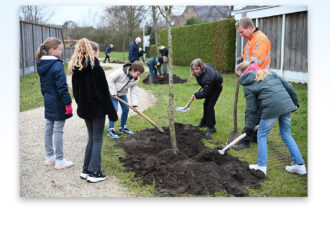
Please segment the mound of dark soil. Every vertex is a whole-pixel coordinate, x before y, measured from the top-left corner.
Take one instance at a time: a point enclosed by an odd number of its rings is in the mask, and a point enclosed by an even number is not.
[[[126,157],[120,159],[129,171],[134,171],[136,179],[144,184],[151,184],[155,180],[159,196],[166,195],[174,196],[178,194],[187,193],[195,195],[200,195],[213,194],[218,191],[223,190],[230,195],[237,196],[246,196],[247,194],[244,188],[245,184],[257,189],[259,186],[259,180],[264,178],[264,174],[259,171],[249,170],[247,162],[242,162],[237,158],[227,154],[221,156],[216,149],[205,147],[201,140],[206,133],[195,126],[175,123],[176,135],[179,152],[175,155],[171,149],[169,134],[169,130],[164,134],[155,129],[146,129],[118,142],[116,145],[123,148],[126,153]]]
[[[152,78],[152,82],[155,84],[169,84],[169,75],[167,74],[165,74],[160,76],[158,75],[154,75]],[[183,79],[174,74],[173,75],[173,83],[184,83],[188,80],[184,79]],[[148,81],[149,76],[143,80],[143,83],[148,84],[149,84]]]

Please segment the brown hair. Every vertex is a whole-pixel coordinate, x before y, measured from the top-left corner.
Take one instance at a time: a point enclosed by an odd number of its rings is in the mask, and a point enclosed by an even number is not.
[[[52,48],[56,49],[60,44],[62,44],[61,40],[55,37],[49,37],[41,44],[36,53],[36,60],[39,60],[42,56],[47,55],[50,49]]]
[[[206,67],[204,63],[200,58],[198,58],[194,59],[191,63],[190,67],[191,77],[192,78],[194,77],[193,66],[200,67],[202,71],[203,70],[206,68]]]
[[[253,21],[249,18],[245,17],[246,18],[241,18],[240,20],[235,23],[236,28],[239,28],[237,27],[241,26],[245,29],[247,29],[249,27],[255,28]]]
[[[258,69],[260,70],[256,70],[256,74],[255,81],[259,82],[260,81],[264,80],[269,73],[270,72],[266,69]],[[245,61],[239,64],[238,65],[236,69],[236,73],[239,75],[241,75],[251,64],[251,62],[247,61]],[[254,64],[253,62],[252,64]]]
[[[79,70],[82,70],[84,66],[85,65],[83,64],[87,65],[87,62],[86,61],[89,60],[92,67],[93,68],[95,63],[94,60],[95,59],[91,42],[87,39],[85,38],[79,39],[76,45],[74,53],[71,58],[68,65],[68,71],[71,76],[72,73],[74,68],[77,67],[78,67]],[[86,62],[84,63],[82,62],[84,61]]]
[[[145,69],[144,68],[144,64],[140,61],[134,61],[131,66],[131,68],[134,72],[139,71],[141,74],[144,73]]]

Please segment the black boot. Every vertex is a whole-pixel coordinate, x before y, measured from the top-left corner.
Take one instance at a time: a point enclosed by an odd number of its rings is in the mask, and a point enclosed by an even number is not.
[[[210,127],[205,135],[206,136],[208,136],[214,133],[216,133],[216,128],[214,127],[211,128]]]

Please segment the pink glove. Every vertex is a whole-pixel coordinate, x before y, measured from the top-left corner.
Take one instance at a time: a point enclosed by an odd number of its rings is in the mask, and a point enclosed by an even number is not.
[[[73,110],[72,109],[72,104],[67,105],[65,106],[66,112],[65,114],[67,115],[71,115]]]

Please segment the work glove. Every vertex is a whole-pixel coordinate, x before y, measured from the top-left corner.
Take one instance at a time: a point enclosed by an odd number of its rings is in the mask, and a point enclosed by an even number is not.
[[[72,109],[72,104],[68,104],[70,105],[65,105],[66,113],[64,114],[68,115],[71,115],[73,110]]]
[[[253,129],[248,128],[244,128],[242,131],[242,133],[246,133],[247,136],[252,136],[253,132],[254,132]]]
[[[245,60],[241,57],[239,57],[238,59],[237,57],[236,63],[239,64],[243,62]]]

